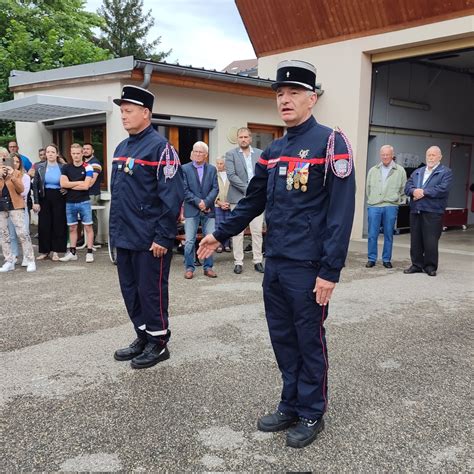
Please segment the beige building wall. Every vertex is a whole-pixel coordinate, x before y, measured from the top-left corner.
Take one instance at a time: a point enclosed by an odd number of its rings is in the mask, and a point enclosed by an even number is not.
[[[216,120],[216,127],[210,131],[210,162],[214,163],[216,158],[237,145],[228,140],[229,130],[243,126],[250,122],[271,125],[283,125],[277,114],[275,100],[231,94],[151,84],[149,88],[156,96],[153,112],[159,114]],[[77,84],[34,89],[30,92],[15,94],[15,98],[38,94],[102,101],[110,101],[121,96],[121,89],[124,84],[140,84],[124,80],[83,82]],[[37,150],[52,141],[52,132],[46,129],[42,123],[16,122],[16,132],[22,153],[37,161]],[[111,164],[114,150],[119,143],[128,136],[122,126],[119,107],[113,105],[112,112],[106,112],[108,180],[110,184]],[[108,225],[108,201],[105,201],[106,209],[99,218],[99,240],[106,240]],[[109,192],[101,193],[105,199],[110,199]],[[83,124],[87,126],[87,116]]]
[[[210,150],[209,154],[210,162],[214,164],[215,158],[237,145],[231,143],[227,137],[232,128],[237,128],[245,126],[249,123],[255,123],[280,126],[284,125],[277,112],[275,99],[251,97],[228,93],[220,93],[195,89],[187,89],[168,86],[156,86],[152,84],[149,89],[156,95],[156,103],[153,111],[157,113],[216,120],[216,128],[210,131]]]
[[[317,82],[321,82],[324,93],[319,99],[315,107],[314,113],[318,121],[328,126],[340,126],[349,137],[354,150],[357,188],[356,195],[356,211],[352,236],[357,239],[363,236],[364,196],[367,156],[372,66],[372,55],[384,52],[395,51],[409,48],[419,48],[438,43],[474,37],[474,15],[466,17],[413,28],[307,48],[260,58],[258,63],[259,77],[275,77],[276,68],[279,61],[286,59],[298,59],[308,61],[317,67]],[[415,54],[424,54],[417,49]],[[410,53],[404,52],[405,58]]]
[[[275,100],[255,97],[250,97],[228,93],[220,93],[195,89],[190,89],[151,84],[149,90],[156,95],[153,112],[159,114],[216,120],[216,127],[210,131],[210,162],[214,162],[215,158],[236,145],[231,143],[228,139],[228,133],[234,127],[246,126],[248,122],[281,126],[283,125],[277,113]],[[122,86],[126,84],[140,85],[131,81],[108,81],[102,82],[83,83],[75,85],[35,89],[28,93],[15,94],[15,98],[26,97],[30,95],[41,94],[101,101],[111,101],[115,98],[120,97]],[[37,149],[52,140],[52,133],[45,129],[44,125],[40,123],[16,122],[16,132],[19,140],[22,153],[37,160]],[[121,124],[119,108],[113,104],[112,111],[107,113],[107,139],[108,161],[110,162],[115,148],[120,141],[126,138],[127,134]],[[87,125],[87,117],[83,122]]]

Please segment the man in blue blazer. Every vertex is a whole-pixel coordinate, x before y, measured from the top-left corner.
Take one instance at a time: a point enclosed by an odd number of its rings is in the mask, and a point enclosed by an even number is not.
[[[412,173],[405,186],[405,194],[411,198],[410,205],[410,225],[411,239],[410,254],[412,265],[403,272],[407,274],[426,272],[430,276],[436,276],[438,265],[438,242],[442,232],[442,222],[447,203],[453,176],[452,171],[447,167],[440,164],[442,157],[440,147],[432,146],[426,151],[426,166],[419,168]]]
[[[213,234],[215,227],[215,202],[218,192],[217,172],[215,167],[207,163],[208,147],[206,143],[199,141],[193,145],[191,156],[192,161],[182,167],[184,179],[185,196],[184,201],[185,234],[186,238],[184,251],[185,279],[192,279],[195,271],[195,245],[198,228],[201,224],[203,235]],[[211,278],[216,278],[217,274],[213,271],[213,256],[204,259],[203,265],[204,275]]]

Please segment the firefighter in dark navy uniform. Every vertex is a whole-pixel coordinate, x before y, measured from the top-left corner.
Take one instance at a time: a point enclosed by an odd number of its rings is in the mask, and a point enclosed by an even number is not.
[[[121,361],[131,360],[131,367],[137,369],[150,367],[170,357],[167,346],[170,336],[168,325],[168,279],[174,241],[177,233],[177,222],[184,195],[183,177],[178,156],[175,151],[162,136],[155,131],[151,124],[154,95],[145,89],[129,85],[123,87],[121,98],[113,101],[120,106],[123,125],[130,137],[120,143],[114,153],[111,181],[112,196],[109,223],[109,237],[117,252],[117,263],[120,285],[126,308],[137,335],[136,339],[127,347],[116,351],[114,355],[115,359]]]
[[[271,341],[283,381],[281,400],[275,412],[259,419],[257,425],[260,431],[272,432],[288,429],[286,441],[288,446],[301,448],[312,443],[324,426],[323,418],[327,405],[327,373],[328,365],[324,323],[328,313],[328,304],[346,258],[352,225],[355,202],[355,185],[351,147],[344,133],[318,124],[311,113],[316,101],[316,70],[311,64],[301,61],[283,61],[278,65],[277,80],[272,86],[276,93],[278,112],[288,128],[285,136],[272,142],[263,153],[255,168],[255,174],[249,185],[245,199],[241,200],[229,219],[212,234],[205,237],[200,244],[199,257],[203,258],[211,253],[228,238],[241,232],[251,220],[265,211],[267,227],[266,244],[266,261],[263,287],[265,310]]]

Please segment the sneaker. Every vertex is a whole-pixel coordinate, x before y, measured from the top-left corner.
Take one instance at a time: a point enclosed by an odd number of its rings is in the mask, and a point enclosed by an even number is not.
[[[75,255],[70,252],[67,252],[64,257],[59,258],[59,261],[64,262],[73,261],[77,261],[78,259],[77,253],[76,255]]]
[[[26,269],[27,272],[35,272],[36,270],[36,265],[34,259],[33,261],[27,262]]]
[[[24,257],[23,257],[21,265],[23,267],[27,267],[29,263],[28,259],[27,259]]]
[[[300,416],[298,423],[287,432],[286,445],[295,448],[302,448],[312,443],[320,432],[324,429],[324,421],[322,417],[315,420],[311,420]]]
[[[15,264],[12,262],[5,262],[1,268],[0,267],[0,272],[4,272],[13,271],[15,268]]]
[[[91,253],[87,253],[86,256],[86,263],[90,263],[94,262],[94,255]]]

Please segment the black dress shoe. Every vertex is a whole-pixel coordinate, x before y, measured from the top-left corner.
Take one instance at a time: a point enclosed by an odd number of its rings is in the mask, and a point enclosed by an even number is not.
[[[324,421],[322,417],[316,420],[311,420],[301,417],[298,422],[298,423],[288,431],[287,436],[286,445],[295,448],[302,448],[312,443],[320,432],[324,429]]]
[[[149,368],[153,366],[162,361],[169,359],[170,355],[169,351],[166,346],[164,347],[159,344],[155,343],[147,343],[142,353],[136,357],[132,359],[131,363],[131,367],[135,369]]]
[[[262,263],[256,263],[254,266],[255,271],[259,272],[260,273],[264,273],[264,268]]]
[[[428,270],[430,271],[426,271],[427,275],[431,276],[433,277],[437,275],[437,274],[436,270]]]
[[[146,339],[137,338],[127,347],[122,349],[118,349],[114,354],[115,360],[121,361],[125,361],[130,360],[142,353],[147,343]]]
[[[393,268],[393,264],[392,266],[391,262],[383,262],[383,266],[386,268],[390,268],[389,269]]]
[[[241,274],[243,270],[243,269],[242,265],[235,265],[233,270],[235,274]]]
[[[373,261],[368,261],[365,266],[367,268],[371,268],[375,266],[375,262]]]
[[[412,265],[410,267],[404,270],[404,274],[422,273],[423,271],[422,269],[416,266]]]
[[[266,415],[260,418],[257,423],[257,427],[260,431],[269,432],[275,432],[285,430],[298,421],[298,417],[285,414],[278,410],[272,414]]]

